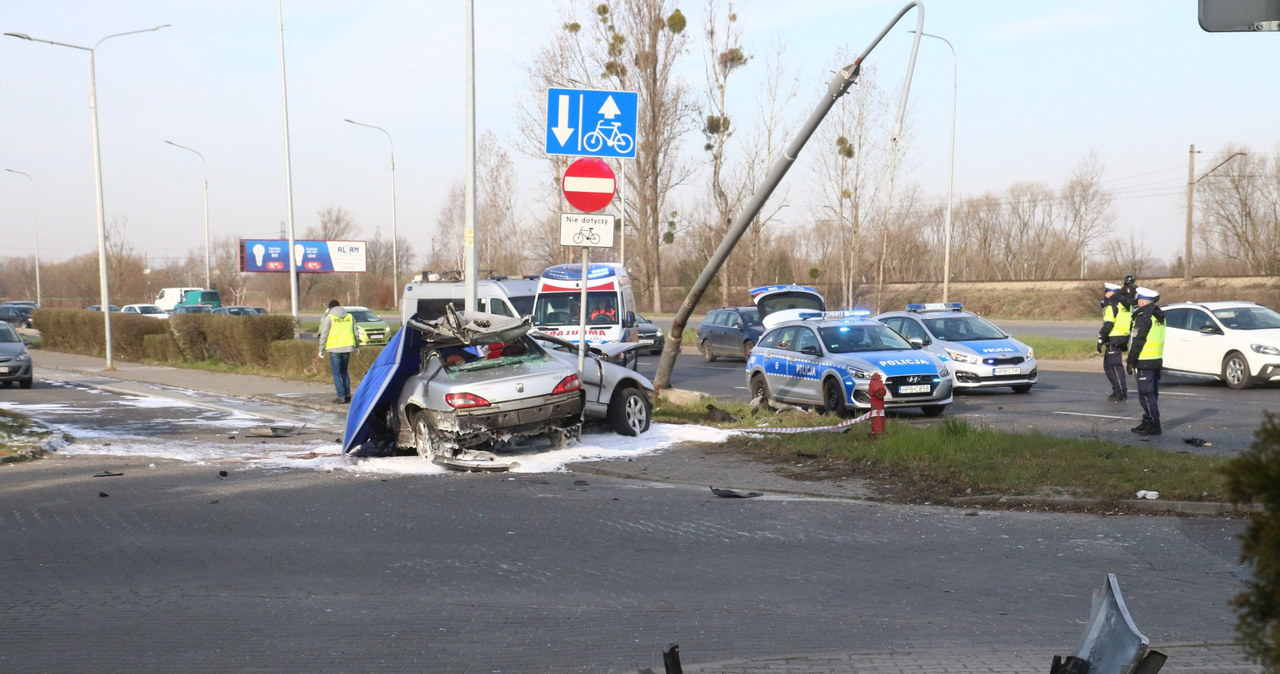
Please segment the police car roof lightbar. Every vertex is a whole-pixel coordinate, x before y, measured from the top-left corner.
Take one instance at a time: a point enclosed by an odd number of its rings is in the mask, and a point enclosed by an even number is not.
[[[821,311],[810,311],[802,312],[798,315],[801,320],[820,319],[855,318],[868,318],[872,313],[866,309],[856,309],[854,310],[832,311],[819,312]]]
[[[945,303],[907,304],[906,311],[917,312],[931,310],[945,310],[960,311],[962,308],[962,303],[958,302],[949,302]]]

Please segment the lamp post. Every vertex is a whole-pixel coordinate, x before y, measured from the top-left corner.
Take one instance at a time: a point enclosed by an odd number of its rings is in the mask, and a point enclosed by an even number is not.
[[[28,179],[31,188],[32,200],[33,240],[34,254],[33,252],[35,275],[36,297],[37,306],[42,304],[40,270],[40,261],[38,247],[38,222],[36,212],[36,201],[33,178],[27,173],[20,171],[6,168],[5,171],[24,176]]]
[[[381,127],[348,119],[343,120],[354,125],[375,129],[386,135],[390,146],[391,198],[391,220],[393,264],[392,275],[395,307],[399,308],[399,301],[401,292],[398,282],[398,247],[395,168],[394,151],[394,144],[391,134]]]
[[[942,301],[947,303],[949,296],[950,263],[952,242],[952,218],[956,115],[958,84],[958,61],[954,48],[949,41],[940,36],[921,32],[922,36],[935,38],[940,40],[947,45],[951,52],[953,60],[953,91],[951,115],[950,154],[947,201],[944,231],[945,246],[944,255],[944,271]]]
[[[172,146],[189,151],[197,155],[201,160],[204,172],[203,190],[204,206],[204,237],[205,259],[205,275],[206,277],[205,288],[211,288],[210,238],[208,204],[208,178],[207,163],[204,156],[199,152],[191,148],[173,142],[168,140],[162,141]]]
[[[110,311],[107,266],[105,214],[101,168],[99,129],[97,104],[95,64],[96,49],[107,40],[117,37],[160,30],[170,25],[165,24],[150,28],[114,34],[102,38],[91,47],[87,47],[32,37],[22,33],[5,33],[5,35],[30,41],[71,48],[89,52],[90,58],[90,100],[97,214],[97,228],[99,255],[100,305],[104,318],[105,369],[109,370],[114,369],[113,361]]]
[[[1187,195],[1184,265],[1184,281],[1190,281],[1192,277],[1194,188],[1195,184],[1207,177],[1235,157],[1248,154],[1242,151],[1236,152],[1229,156],[1213,168],[1203,174],[1198,179],[1194,177],[1194,162],[1196,151],[1193,143],[1189,151],[1189,165]]]

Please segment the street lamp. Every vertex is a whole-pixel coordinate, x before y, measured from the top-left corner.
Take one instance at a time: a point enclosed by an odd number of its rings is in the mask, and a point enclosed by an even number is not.
[[[399,300],[401,291],[398,282],[398,255],[396,201],[396,192],[394,146],[391,134],[381,127],[344,118],[344,121],[359,126],[375,129],[385,134],[388,139],[390,147],[391,193],[391,219],[393,264],[392,275],[395,307],[399,308]]]
[[[921,35],[938,39],[945,43],[950,50],[953,58],[953,96],[951,114],[950,159],[945,227],[944,276],[943,281],[942,302],[948,302],[951,249],[952,245],[952,216],[956,117],[956,106],[958,86],[958,61],[954,48],[949,41],[940,36],[922,32]]]
[[[5,35],[30,41],[71,48],[89,52],[90,56],[90,99],[97,213],[97,228],[99,253],[100,305],[104,318],[105,369],[109,370],[113,369],[112,341],[107,266],[105,210],[104,205],[101,166],[95,66],[96,49],[105,41],[117,37],[160,30],[170,25],[165,24],[151,28],[108,35],[95,43],[93,47],[87,47],[32,37],[21,33],[5,33]]]
[[[1242,151],[1236,152],[1229,156],[1213,168],[1203,174],[1198,179],[1194,177],[1194,161],[1196,152],[1194,144],[1191,144],[1189,154],[1189,166],[1187,196],[1184,266],[1184,281],[1190,281],[1192,277],[1193,233],[1194,186],[1199,182],[1237,156],[1248,154]]]
[[[42,305],[40,270],[40,261],[38,247],[38,228],[36,212],[36,201],[33,178],[27,173],[20,171],[6,168],[5,171],[25,176],[29,181],[31,187],[32,201],[33,235],[35,279],[36,293],[36,301],[37,305]]]
[[[207,163],[203,155],[199,152],[191,148],[173,142],[168,140],[162,141],[172,146],[189,151],[197,155],[201,159],[204,172],[203,192],[204,202],[204,236],[206,279],[205,288],[211,288],[209,219],[208,210],[208,178]]]

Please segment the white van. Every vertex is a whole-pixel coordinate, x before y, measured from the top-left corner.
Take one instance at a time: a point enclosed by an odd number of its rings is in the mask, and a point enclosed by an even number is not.
[[[638,341],[635,312],[635,301],[629,275],[620,263],[598,263],[590,265],[587,271],[587,301],[586,340],[591,344]],[[575,343],[580,340],[580,306],[583,283],[582,264],[565,264],[550,267],[544,271],[538,282],[533,311],[533,325],[535,330]]]
[[[452,303],[456,311],[463,311],[467,291],[466,283],[462,281],[428,281],[413,281],[406,284],[401,302],[402,324],[406,324],[409,318],[418,313],[420,320],[431,320],[444,315],[446,305]],[[481,279],[476,282],[477,311],[508,316],[524,316],[532,313],[537,282],[531,279],[521,278],[494,277],[487,279]]]
[[[204,288],[196,287],[172,287],[161,289],[157,295],[154,302],[163,312],[172,312],[177,304],[181,302],[187,291],[200,291]]]

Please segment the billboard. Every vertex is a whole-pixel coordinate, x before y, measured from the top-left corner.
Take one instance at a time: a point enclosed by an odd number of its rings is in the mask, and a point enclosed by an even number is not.
[[[366,243],[362,241],[331,241],[295,240],[293,249],[294,263],[299,273],[346,273],[367,271],[366,258]],[[276,273],[289,271],[288,241],[279,239],[262,240],[246,239],[241,241],[240,249],[241,271],[250,272]]]

